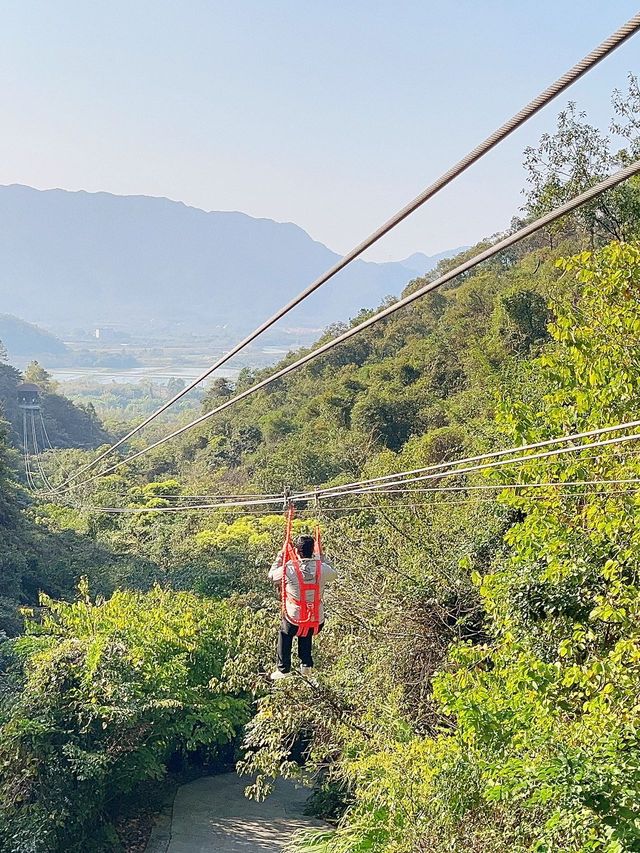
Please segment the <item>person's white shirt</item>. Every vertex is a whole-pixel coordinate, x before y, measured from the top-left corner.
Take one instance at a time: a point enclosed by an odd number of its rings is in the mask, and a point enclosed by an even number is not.
[[[283,570],[286,570],[286,584],[285,588],[286,600],[286,613],[294,623],[300,616],[300,605],[296,603],[300,600],[300,586],[295,566],[291,561],[287,562],[286,569],[283,569],[282,560],[282,554],[279,554],[269,572],[269,578],[275,583],[281,583],[283,576]],[[325,618],[323,600],[325,586],[335,580],[337,573],[333,566],[322,556],[320,570],[320,597],[319,622],[323,623]],[[299,563],[303,578],[305,583],[315,583],[317,558],[314,556],[309,558],[300,558]],[[307,603],[312,606],[313,602],[314,590],[307,590]]]

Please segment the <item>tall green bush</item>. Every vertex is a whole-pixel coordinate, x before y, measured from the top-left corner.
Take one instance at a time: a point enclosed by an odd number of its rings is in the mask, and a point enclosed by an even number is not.
[[[25,636],[4,644],[12,665],[4,680],[15,688],[4,693],[0,715],[0,850],[4,853],[76,853],[108,849],[115,839],[107,817],[111,803],[126,796],[145,780],[161,778],[171,754],[206,749],[213,751],[233,739],[248,715],[247,701],[227,693],[219,681],[224,664],[232,653],[242,618],[226,603],[205,601],[190,593],[175,593],[156,588],[147,593],[117,591],[108,601],[91,602],[85,582],[76,601],[69,603],[42,598],[42,615],[28,622]]]

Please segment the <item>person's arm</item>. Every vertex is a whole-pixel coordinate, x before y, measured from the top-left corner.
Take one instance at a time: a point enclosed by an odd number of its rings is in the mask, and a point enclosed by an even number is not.
[[[283,576],[282,553],[279,553],[276,558],[269,571],[268,578],[274,582],[280,582]]]
[[[325,583],[328,584],[332,583],[337,577],[337,572],[330,562],[323,558],[322,565],[322,573]]]

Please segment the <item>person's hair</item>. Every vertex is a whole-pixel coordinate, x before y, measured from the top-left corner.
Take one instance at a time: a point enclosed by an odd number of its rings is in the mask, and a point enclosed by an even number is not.
[[[309,558],[313,556],[315,542],[313,537],[309,535],[299,535],[295,542],[295,546],[299,554],[302,558]]]

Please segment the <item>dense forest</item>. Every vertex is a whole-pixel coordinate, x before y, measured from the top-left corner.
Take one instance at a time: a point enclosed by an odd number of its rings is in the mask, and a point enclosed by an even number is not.
[[[249,795],[261,798],[279,776],[304,778],[313,789],[310,807],[334,826],[295,840],[292,849],[317,853],[590,853],[640,850],[640,663],[639,458],[635,440],[571,452],[430,482],[449,491],[420,488],[299,503],[296,530],[311,530],[318,521],[340,579],[327,597],[328,617],[313,679],[295,677],[272,687],[268,680],[280,607],[266,573],[283,540],[284,520],[280,505],[261,512],[228,508],[174,513],[161,511],[206,495],[276,493],[347,483],[637,420],[640,394],[640,181],[636,178],[395,315],[214,419],[111,473],[66,491],[27,488],[21,469],[20,439],[7,393],[0,470],[2,559],[0,670],[0,852],[121,851],[118,823],[123,806],[175,768],[190,762],[206,770],[232,758],[248,775]],[[557,132],[525,152],[526,202],[514,229],[640,156],[640,88],[632,76],[627,93],[614,93],[611,133],[601,133],[572,104],[559,116]],[[73,410],[93,423],[77,441],[62,419],[59,439],[39,460],[54,487],[94,458],[100,426],[92,412]],[[244,369],[234,389],[221,378],[209,384],[203,411],[268,374]],[[26,378],[42,388],[45,403],[56,394],[35,366]],[[431,280],[496,239],[440,263]],[[155,432],[134,436],[128,449],[142,448]],[[2,373],[16,385],[22,377],[6,365]]]

